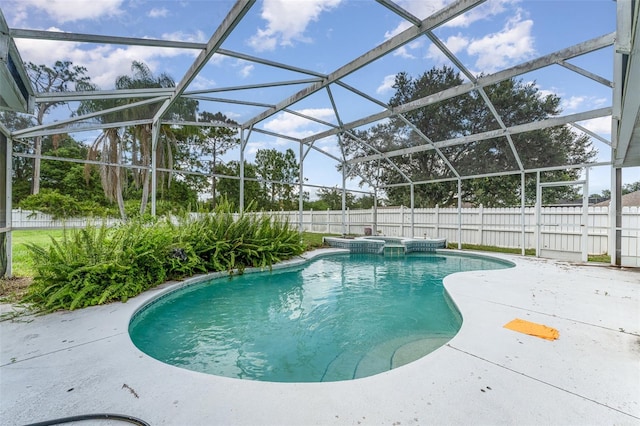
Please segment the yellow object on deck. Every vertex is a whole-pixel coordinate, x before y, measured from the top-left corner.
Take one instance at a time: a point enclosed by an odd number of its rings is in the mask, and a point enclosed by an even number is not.
[[[522,333],[538,337],[549,340],[555,340],[559,338],[559,333],[557,329],[540,324],[531,322],[517,318],[504,325],[504,329],[505,328]]]

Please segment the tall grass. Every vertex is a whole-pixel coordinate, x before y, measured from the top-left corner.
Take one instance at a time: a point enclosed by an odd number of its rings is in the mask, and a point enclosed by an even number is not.
[[[79,308],[119,300],[123,301],[167,280],[183,278],[200,272],[244,270],[248,266],[266,268],[279,261],[301,253],[305,250],[299,234],[286,223],[277,222],[268,217],[242,215],[234,221],[232,205],[222,202],[213,214],[194,219],[184,216],[177,225],[166,219],[151,222],[133,221],[119,227],[89,226],[83,229],[65,231],[60,239],[53,239],[48,247],[29,243],[27,247],[33,258],[35,271],[34,280],[23,300],[45,311]]]

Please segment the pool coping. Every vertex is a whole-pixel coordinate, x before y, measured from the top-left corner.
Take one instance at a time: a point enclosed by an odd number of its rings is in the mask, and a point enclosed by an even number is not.
[[[190,280],[160,286],[126,302],[0,323],[0,424],[14,425],[91,412],[113,412],[134,415],[155,425],[242,424],[465,424],[472,423],[640,424],[640,356],[640,272],[595,267],[516,256],[479,253],[516,263],[515,268],[457,273],[446,277],[443,284],[464,318],[461,330],[449,343],[417,361],[371,377],[342,382],[289,384],[245,381],[192,372],[158,362],[136,349],[127,333],[129,320],[137,309],[159,295],[188,284]],[[517,316],[559,328],[560,340],[550,342],[504,329],[503,324]],[[313,252],[275,268],[289,267],[324,254],[344,251],[332,249]]]

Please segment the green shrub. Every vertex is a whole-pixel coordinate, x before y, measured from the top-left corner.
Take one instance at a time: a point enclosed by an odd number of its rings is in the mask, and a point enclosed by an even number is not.
[[[87,200],[79,201],[72,196],[59,193],[57,190],[43,189],[37,194],[30,195],[19,202],[20,208],[27,210],[32,210],[51,215],[55,219],[63,219],[86,216],[91,217],[104,217],[108,216],[110,212],[108,208],[92,200]]]
[[[30,195],[21,201],[19,205],[22,209],[38,211],[46,214],[50,214],[54,219],[64,218],[77,217],[82,215],[82,210],[79,202],[71,196],[62,194],[55,190],[44,189],[37,194]]]
[[[119,300],[123,301],[169,279],[177,279],[208,271],[243,271],[247,267],[269,267],[276,262],[303,253],[304,247],[299,234],[285,223],[276,222],[269,217],[256,218],[250,215],[241,215],[234,220],[233,205],[223,201],[213,213],[193,219],[184,214],[176,225],[167,219],[146,221],[134,220],[115,228],[91,226],[78,230],[66,230],[60,240],[53,239],[48,249],[32,244],[26,246],[33,257],[36,274],[23,302],[32,303],[41,310],[74,309]]]

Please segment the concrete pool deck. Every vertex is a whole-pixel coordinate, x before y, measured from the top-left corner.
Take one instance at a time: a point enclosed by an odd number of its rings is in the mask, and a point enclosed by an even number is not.
[[[640,271],[591,266],[506,255],[494,255],[517,263],[514,269],[466,272],[448,276],[443,282],[465,319],[459,333],[446,345],[415,362],[375,376],[345,382],[288,384],[245,381],[193,372],[164,364],[139,351],[131,342],[127,329],[130,317],[145,302],[168,287],[164,285],[128,301],[74,311],[0,321],[0,425],[17,425],[89,413],[115,413],[133,416],[155,425],[318,425],[533,424],[640,424]],[[559,340],[549,341],[504,329],[503,325],[517,317],[559,329]]]

